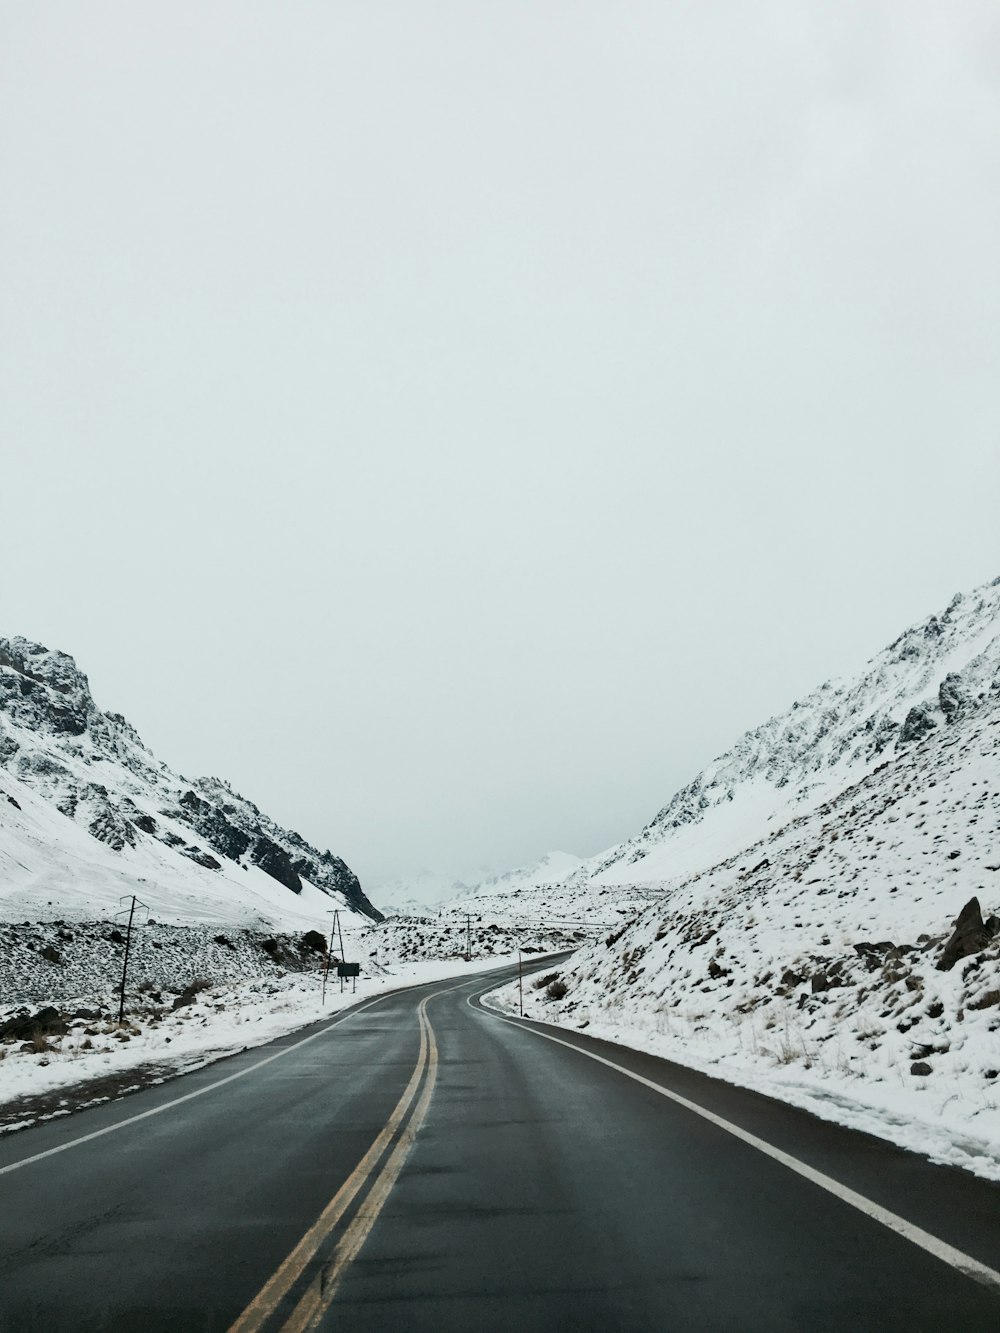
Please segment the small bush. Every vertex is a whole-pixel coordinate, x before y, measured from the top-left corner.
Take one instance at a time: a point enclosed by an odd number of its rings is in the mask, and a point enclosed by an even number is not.
[[[546,993],[549,998],[553,1000],[560,1000],[565,997],[568,991],[568,986],[562,979],[555,979],[547,986]]]
[[[554,971],[544,975],[533,982],[534,989],[543,989],[556,980],[560,975],[558,971]]]

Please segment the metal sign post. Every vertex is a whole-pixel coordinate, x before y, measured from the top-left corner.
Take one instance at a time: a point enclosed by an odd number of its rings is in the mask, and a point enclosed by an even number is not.
[[[352,979],[352,993],[356,993],[356,980],[360,973],[360,963],[354,963],[340,962],[337,969],[341,984],[341,992],[343,992],[344,977],[348,977]]]

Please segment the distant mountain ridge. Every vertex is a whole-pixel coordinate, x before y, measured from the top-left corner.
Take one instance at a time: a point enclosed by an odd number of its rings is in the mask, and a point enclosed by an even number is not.
[[[456,903],[468,899],[532,889],[546,885],[560,883],[583,864],[582,859],[574,854],[557,851],[548,853],[536,862],[493,875],[471,886],[465,887],[452,901]]]
[[[115,852],[149,839],[211,871],[222,868],[214,853],[238,865],[254,865],[293,893],[300,894],[304,881],[374,921],[383,915],[369,902],[352,870],[329,850],[319,851],[295,831],[284,829],[221,779],[206,777],[189,780],[173,772],[148,750],[133,727],[118,713],[101,711],[94,702],[87,677],[69,655],[19,637],[0,639],[0,766]],[[187,841],[178,827],[196,836]]]

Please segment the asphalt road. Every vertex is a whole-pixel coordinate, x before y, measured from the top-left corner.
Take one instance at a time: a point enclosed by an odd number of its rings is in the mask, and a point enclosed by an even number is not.
[[[430,985],[362,1004],[322,1025],[117,1102],[0,1139],[0,1331],[58,1333],[62,1330],[274,1332],[311,1328],[371,1331],[570,1330],[795,1330],[931,1330],[942,1333],[1000,1329],[1000,1188],[663,1061],[560,1030],[502,1020],[473,1002],[496,978]]]

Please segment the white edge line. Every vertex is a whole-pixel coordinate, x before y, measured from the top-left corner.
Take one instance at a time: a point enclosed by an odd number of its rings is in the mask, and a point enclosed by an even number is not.
[[[54,1147],[0,1168],[0,1176],[10,1173],[32,1163],[45,1159],[153,1116],[194,1099],[252,1073],[291,1052],[319,1038],[336,1026],[389,996],[384,995],[375,997],[344,1014],[339,1015],[320,1030],[231,1075],[182,1096],[174,1098],[160,1105]],[[394,996],[399,992],[390,992]]]
[[[473,1005],[471,995],[467,1003],[499,1021],[565,1047],[618,1072],[669,1099],[720,1128],[813,1183],[977,1282],[1000,1291],[1000,1273],[812,1167],[705,1108],[641,1075],[582,1047],[511,1018],[503,1016],[490,1007]]]

